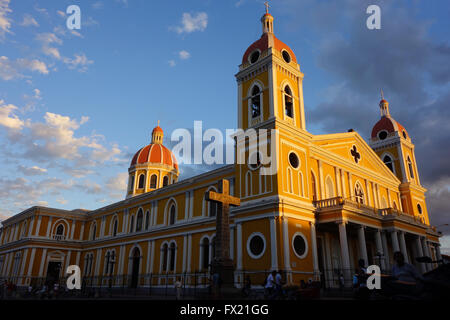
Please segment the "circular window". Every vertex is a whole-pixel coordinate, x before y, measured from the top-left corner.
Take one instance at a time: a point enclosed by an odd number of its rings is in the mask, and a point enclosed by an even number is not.
[[[419,214],[422,214],[423,210],[422,212],[422,208],[420,204],[417,204],[417,207]]]
[[[260,258],[264,254],[266,246],[266,242],[264,237],[261,233],[257,232],[255,232],[248,238],[247,245],[247,250],[251,258],[257,259]]]
[[[294,152],[290,152],[289,155],[289,162],[291,166],[295,169],[297,169],[299,166],[299,160],[298,156]]]
[[[249,165],[250,169],[254,170],[258,169],[261,165],[261,159],[260,154],[258,151],[257,153],[253,153],[250,157]]]
[[[258,60],[260,56],[260,52],[257,50],[255,51],[251,54],[249,60],[250,58],[250,61],[252,64],[258,61]]]
[[[388,134],[386,131],[380,131],[378,134],[379,139],[382,140],[386,139]]]
[[[291,62],[291,58],[289,54],[286,50],[283,50],[282,52],[282,56],[285,61],[285,62],[289,63]]]
[[[296,233],[295,233],[292,239],[292,245],[294,252],[297,256],[298,257],[302,259],[306,256],[308,250],[308,246],[307,241],[305,237],[302,233],[298,232]]]
[[[405,131],[402,132],[404,138],[407,139],[407,136]]]

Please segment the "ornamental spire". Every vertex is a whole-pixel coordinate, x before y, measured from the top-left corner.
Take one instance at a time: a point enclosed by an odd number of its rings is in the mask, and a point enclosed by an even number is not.
[[[384,98],[383,90],[381,88],[380,94],[381,92],[381,100],[379,104],[381,115],[383,117],[390,117],[389,108],[389,104]]]

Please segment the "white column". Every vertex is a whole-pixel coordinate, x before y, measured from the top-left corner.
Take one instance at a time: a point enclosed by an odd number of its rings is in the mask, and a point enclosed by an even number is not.
[[[22,284],[25,284],[25,269],[26,261],[28,254],[29,248],[25,249],[23,254],[21,263],[21,267],[19,275],[22,279]]]
[[[345,182],[345,175],[343,169],[340,169],[341,177],[341,181],[342,193],[342,197],[345,198],[347,197],[346,193]]]
[[[354,189],[353,185],[352,176],[352,175],[349,171],[348,176],[348,181],[350,197],[352,201],[355,201]]]
[[[379,253],[381,258],[380,261],[381,269],[385,270],[386,268],[385,260],[383,258],[385,255],[383,248],[380,230],[376,230],[375,235],[375,240],[377,253]]]
[[[379,204],[377,203],[376,190],[375,185],[372,181],[371,184],[371,185],[373,200],[373,207],[375,208],[379,208]]]
[[[98,276],[100,271],[100,262],[102,258],[101,255],[101,249],[97,249],[97,252],[95,264],[95,276]]]
[[[288,228],[288,219],[285,217],[284,216],[282,221],[283,227],[283,241],[284,253],[285,269],[287,270],[291,270],[290,261],[290,257],[289,252],[290,246]]]
[[[118,274],[122,275],[123,274],[124,262],[125,247],[123,244],[121,247],[120,245],[119,262],[119,267]]]
[[[346,228],[346,223],[347,222],[343,221],[339,223],[339,234],[340,240],[341,254],[344,272],[344,274],[345,280],[350,281],[351,274],[350,271],[350,267],[349,252],[347,239]]]
[[[67,269],[70,264],[71,254],[72,253],[71,250],[69,250],[66,256],[65,266],[63,270],[62,269],[62,274],[65,275]]]
[[[28,237],[32,236],[32,232],[35,220],[35,217],[32,217],[30,223],[28,231]]]
[[[182,272],[185,272],[186,270],[187,248],[187,235],[184,235],[183,240],[183,253],[182,268]]]
[[[400,250],[398,239],[397,232],[396,230],[392,230],[391,232],[391,236],[393,251],[395,252]]]
[[[424,237],[421,238],[421,239],[423,251],[424,256],[429,256],[431,259],[431,257],[428,250],[426,238]],[[427,272],[428,271],[431,269],[428,263],[424,263],[423,265],[425,266]]]
[[[76,222],[76,220],[72,219],[72,223],[71,228],[69,239],[72,240],[73,240],[74,233]]]
[[[424,257],[423,250],[420,237],[418,235],[416,238],[416,251],[419,257]],[[420,269],[422,273],[425,273],[427,269],[424,263],[419,263]]]
[[[364,260],[364,265],[367,266],[369,262],[368,261],[367,250],[365,238],[365,234],[364,229],[365,227],[361,225],[361,226],[358,227],[358,235],[360,254],[360,258]]]
[[[39,215],[38,220],[36,227],[35,236],[39,236],[40,227],[42,218],[42,216],[40,216]]]
[[[406,245],[404,233],[402,230],[399,234],[400,241],[400,245],[401,251],[404,256],[406,264],[407,263],[409,263],[409,259],[406,247]]]
[[[335,171],[336,187],[336,196],[342,196],[341,187],[340,177],[339,172],[339,168],[335,167]]]
[[[76,257],[76,265],[79,266],[80,266],[80,261],[81,251],[78,251]]]
[[[311,243],[313,258],[313,264],[314,274],[318,281],[319,278],[320,280],[320,275],[318,258],[317,245],[316,231],[315,224],[314,222],[310,222],[311,236]]]
[[[47,238],[50,237],[51,228],[52,224],[53,217],[50,217],[48,223],[47,227],[46,236]]]
[[[84,235],[85,223],[83,222],[81,226],[81,227],[80,233],[79,240],[83,240]]]
[[[186,272],[188,272],[188,274],[191,270],[191,266],[192,248],[192,236],[190,233],[188,236],[188,242],[187,259],[187,265]]]
[[[237,270],[241,270],[242,268],[242,227],[241,223],[237,223],[237,229],[236,227],[237,237],[237,258],[236,260]]]
[[[187,220],[188,220],[189,210],[189,206],[190,206],[189,202],[190,198],[189,196],[189,192],[188,190],[185,194],[185,210],[184,219]]]
[[[47,253],[47,249],[45,249],[47,248],[43,249],[40,265],[39,272],[38,276],[41,277],[43,276],[44,267],[46,260]]]
[[[321,160],[318,160],[319,181],[318,181],[320,185],[319,184],[320,200],[324,199],[325,196],[324,185],[323,171],[322,162]]]
[[[146,274],[149,274],[150,272],[150,266],[153,261],[152,262],[151,255],[152,245],[152,241],[149,240],[148,242],[147,255],[146,270]]]
[[[191,218],[192,218],[194,214],[193,215],[194,207],[194,190],[190,191],[190,206],[189,211],[190,209],[189,216]]]
[[[270,234],[271,254],[271,270],[277,270],[278,268],[277,246],[276,223],[276,219],[277,218],[274,217],[270,218]]]
[[[28,264],[28,268],[27,275],[28,277],[31,276],[32,271],[33,267],[34,261],[35,256],[36,248],[33,248],[31,252],[30,260]]]

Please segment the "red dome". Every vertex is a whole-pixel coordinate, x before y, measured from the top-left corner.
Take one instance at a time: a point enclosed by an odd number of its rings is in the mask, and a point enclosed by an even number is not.
[[[403,131],[408,137],[408,135],[406,131],[402,125],[395,120],[389,116],[387,117],[382,117],[375,125],[372,130],[371,138],[375,138],[377,137],[379,132],[384,130],[388,132],[388,133],[399,132],[399,134],[403,135]]]
[[[162,129],[159,125],[155,127],[152,132],[162,132],[163,134],[163,130]]]
[[[153,163],[158,164],[162,164],[166,165],[171,166],[178,170],[178,166],[176,158],[170,150],[161,144],[149,144],[143,148],[138,151],[134,156],[130,165],[130,166],[134,166],[137,164]]]
[[[261,36],[261,38],[248,47],[248,48],[245,52],[243,57],[242,62],[243,63],[247,62],[249,56],[254,50],[258,49],[262,52],[261,53],[268,49],[269,47],[269,38],[268,40],[269,35],[266,33]],[[295,55],[289,46],[288,46],[281,41],[279,40],[273,35],[274,41],[274,48],[280,52],[284,49],[288,52],[291,57],[291,60],[297,63],[297,61]]]

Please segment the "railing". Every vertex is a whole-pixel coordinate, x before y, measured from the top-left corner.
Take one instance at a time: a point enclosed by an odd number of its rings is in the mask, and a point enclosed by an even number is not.
[[[318,200],[313,202],[314,206],[318,209],[333,208],[333,207],[344,206],[344,205],[358,209],[362,209],[364,214],[375,216],[379,218],[386,219],[394,217],[409,223],[420,224],[425,224],[424,218],[419,216],[412,216],[394,208],[387,208],[379,209],[363,204],[358,201],[353,201],[349,199],[345,199],[342,197],[335,197],[333,198]]]
[[[62,235],[54,234],[53,237],[54,240],[61,241],[65,240],[65,235]]]

